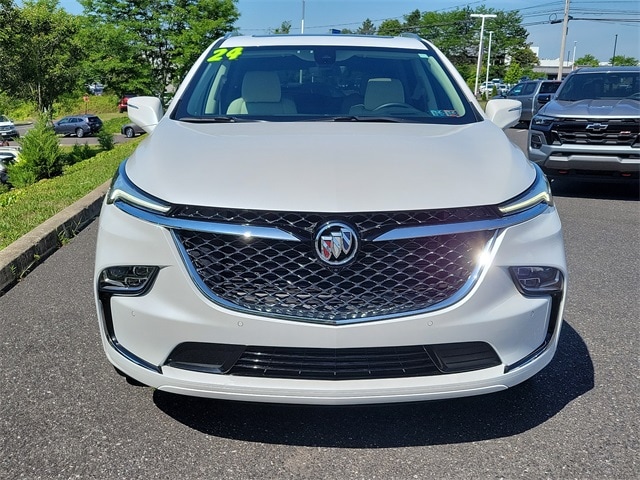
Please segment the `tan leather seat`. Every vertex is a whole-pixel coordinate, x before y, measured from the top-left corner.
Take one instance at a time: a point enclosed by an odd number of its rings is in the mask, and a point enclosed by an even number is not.
[[[297,111],[295,104],[291,99],[282,98],[280,82],[277,72],[259,71],[250,71],[245,74],[242,85],[242,97],[232,101],[227,110],[227,114],[249,114],[254,115],[287,114],[295,114]]]
[[[349,113],[354,115],[371,112],[383,105],[391,103],[405,103],[405,98],[402,84],[398,79],[390,78],[373,78],[368,81],[364,97],[364,103],[351,107]]]

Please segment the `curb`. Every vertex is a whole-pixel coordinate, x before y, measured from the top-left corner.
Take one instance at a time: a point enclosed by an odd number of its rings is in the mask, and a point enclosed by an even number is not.
[[[108,190],[111,181],[109,180],[91,192],[0,251],[0,295],[6,292],[46,258],[57,250],[61,245],[61,238],[71,238],[93,221],[99,214],[104,196]]]

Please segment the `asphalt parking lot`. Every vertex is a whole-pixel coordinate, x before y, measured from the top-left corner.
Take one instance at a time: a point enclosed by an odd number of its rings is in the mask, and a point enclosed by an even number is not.
[[[96,232],[95,221],[0,299],[0,398],[0,478],[199,479],[565,479],[635,479],[640,475],[638,426],[639,394],[638,356],[640,305],[640,209],[638,185],[561,182],[552,185],[564,228],[570,279],[570,286],[559,350],[553,362],[537,376],[522,385],[497,394],[453,400],[369,407],[310,407],[238,403],[182,397],[130,385],[108,364],[100,344],[91,284]]]

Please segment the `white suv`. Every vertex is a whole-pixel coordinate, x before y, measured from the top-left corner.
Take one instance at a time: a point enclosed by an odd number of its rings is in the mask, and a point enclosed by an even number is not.
[[[465,396],[499,391],[528,379],[551,361],[558,344],[566,286],[566,267],[561,226],[545,177],[501,131],[519,121],[519,101],[490,101],[485,114],[451,63],[431,43],[415,37],[288,35],[222,38],[211,45],[190,71],[165,114],[157,97],[130,98],[129,117],[151,134],[119,168],[100,214],[95,271],[95,289],[100,329],[107,357],[120,373],[141,383],[172,393],[245,401],[326,404],[401,402]]]

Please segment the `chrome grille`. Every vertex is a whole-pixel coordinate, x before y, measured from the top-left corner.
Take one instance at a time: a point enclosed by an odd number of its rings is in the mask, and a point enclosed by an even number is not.
[[[494,231],[480,231],[392,241],[363,241],[355,261],[338,268],[329,266],[319,261],[315,253],[313,241],[290,241],[260,238],[252,238],[199,231],[175,230],[174,234],[184,253],[190,268],[200,286],[212,299],[229,307],[254,313],[301,320],[337,322],[347,320],[394,316],[422,311],[451,298],[466,285],[476,269],[476,260],[493,235]]]
[[[636,119],[592,120],[576,119],[554,124],[552,131],[555,142],[561,144],[607,145],[628,146],[637,144],[640,132],[640,120]]]

